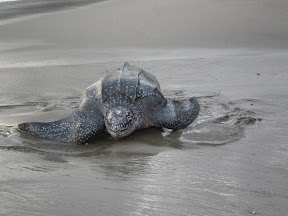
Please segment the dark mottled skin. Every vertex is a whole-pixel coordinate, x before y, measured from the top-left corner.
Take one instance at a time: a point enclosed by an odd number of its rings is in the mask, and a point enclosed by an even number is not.
[[[82,97],[82,101],[78,111],[66,118],[53,122],[44,123],[38,122],[23,123],[18,125],[20,131],[39,137],[61,142],[65,142],[84,143],[98,134],[106,130],[111,136],[118,139],[127,136],[136,130],[153,126],[168,128],[174,130],[185,128],[197,117],[200,107],[197,101],[194,97],[184,101],[173,100],[164,98],[160,90],[159,83],[153,75],[141,69],[125,63],[122,70],[110,71],[106,72],[101,80],[87,88]]]

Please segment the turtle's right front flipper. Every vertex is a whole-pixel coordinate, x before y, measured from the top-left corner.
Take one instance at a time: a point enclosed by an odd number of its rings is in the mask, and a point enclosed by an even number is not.
[[[18,127],[20,131],[30,134],[34,136],[51,140],[59,142],[84,143],[86,142],[97,134],[103,131],[105,127],[105,122],[104,124],[103,116],[98,114],[91,115],[87,115],[83,112],[77,110],[75,113],[63,119],[57,121],[51,122],[32,122],[19,124]]]

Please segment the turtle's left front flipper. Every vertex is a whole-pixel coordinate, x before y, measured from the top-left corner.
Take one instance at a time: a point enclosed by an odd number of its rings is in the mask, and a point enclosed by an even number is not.
[[[173,100],[169,99],[165,99],[165,103],[162,104],[157,107],[156,106],[153,113],[152,111],[152,115],[151,120],[152,126],[155,126],[162,127],[174,130],[182,129],[186,127],[193,122],[196,117],[197,117],[200,110],[200,106],[195,97],[190,98],[184,101]]]
[[[93,115],[88,115],[80,111],[76,111],[75,113],[63,119],[57,121],[51,122],[32,122],[19,124],[18,127],[20,131],[30,134],[34,136],[51,140],[59,142],[84,143],[86,142],[97,134],[103,131],[105,127],[105,124],[102,115],[95,114]]]

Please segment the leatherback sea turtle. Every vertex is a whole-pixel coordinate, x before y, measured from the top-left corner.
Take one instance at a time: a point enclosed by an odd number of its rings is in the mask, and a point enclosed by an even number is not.
[[[159,83],[153,75],[137,67],[129,65],[126,61],[122,70],[107,71],[99,81],[87,88],[82,97],[79,109],[70,116],[60,120],[52,122],[32,122],[19,124],[18,127],[21,132],[25,132],[35,136],[61,142],[69,142],[84,143],[98,134],[106,130],[111,136],[117,139],[127,136],[136,130],[153,126],[167,128],[174,130],[185,128],[197,117],[200,107],[196,99],[193,97],[184,101],[180,101],[164,98],[160,90]]]

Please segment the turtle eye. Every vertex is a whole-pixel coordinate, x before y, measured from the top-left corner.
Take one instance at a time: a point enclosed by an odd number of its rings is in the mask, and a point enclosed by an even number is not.
[[[111,112],[109,112],[107,118],[108,121],[111,121],[113,117],[113,113]]]

